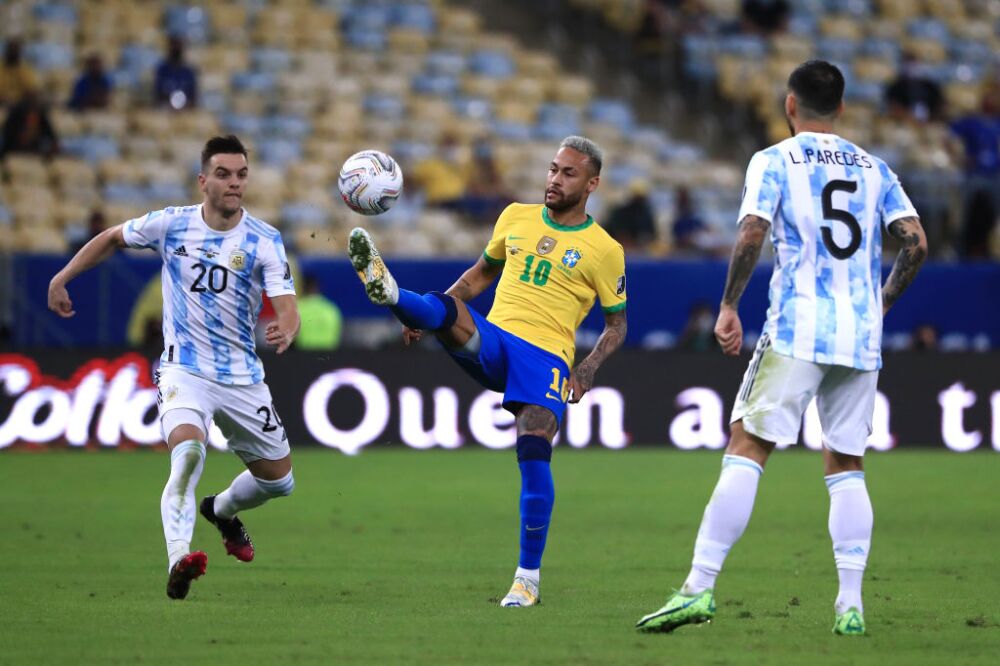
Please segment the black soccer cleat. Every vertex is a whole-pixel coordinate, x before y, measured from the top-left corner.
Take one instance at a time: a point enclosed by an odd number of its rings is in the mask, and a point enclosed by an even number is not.
[[[244,562],[251,562],[254,557],[254,549],[253,544],[244,526],[238,517],[227,519],[216,516],[214,509],[215,495],[203,498],[200,505],[200,514],[217,528],[222,536],[224,546],[228,554]]]
[[[192,581],[205,574],[207,567],[207,554],[201,551],[196,551],[186,555],[175,563],[170,570],[167,583],[167,596],[172,599],[184,599],[188,595]]]

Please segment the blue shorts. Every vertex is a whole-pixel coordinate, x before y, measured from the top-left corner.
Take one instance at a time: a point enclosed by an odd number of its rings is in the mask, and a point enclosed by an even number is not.
[[[522,404],[538,405],[549,410],[555,415],[557,423],[561,423],[566,407],[570,371],[567,365],[560,357],[531,344],[491,323],[470,307],[469,311],[480,334],[481,344],[479,353],[474,359],[452,349],[445,349],[464,370],[485,388],[504,394],[503,407],[515,414]]]

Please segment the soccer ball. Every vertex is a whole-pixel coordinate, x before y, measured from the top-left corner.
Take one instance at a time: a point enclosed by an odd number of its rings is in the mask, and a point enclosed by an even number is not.
[[[365,215],[378,215],[390,209],[402,192],[403,180],[402,171],[394,159],[387,154],[376,150],[366,150],[354,154],[346,160],[339,174],[338,187],[344,202],[355,212]]]

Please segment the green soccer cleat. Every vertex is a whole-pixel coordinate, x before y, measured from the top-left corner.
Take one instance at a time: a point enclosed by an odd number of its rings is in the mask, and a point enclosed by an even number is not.
[[[832,631],[836,635],[850,636],[854,635],[858,636],[866,634],[865,622],[862,614],[856,607],[852,607],[843,613],[837,615]]]
[[[696,595],[685,595],[680,592],[676,592],[670,597],[662,608],[640,619],[636,626],[641,632],[670,632],[679,627],[686,624],[697,624],[711,621],[714,617],[716,609],[712,590],[706,590]]]
[[[350,234],[348,244],[348,253],[353,267],[364,284],[366,292],[372,303],[379,305],[394,305],[398,300],[398,288],[396,283],[381,257],[370,234],[362,228],[354,228]]]

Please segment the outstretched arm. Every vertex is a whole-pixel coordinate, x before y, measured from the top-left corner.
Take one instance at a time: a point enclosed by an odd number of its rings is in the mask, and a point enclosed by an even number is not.
[[[300,316],[298,311],[296,298],[294,294],[285,294],[270,298],[277,317],[267,325],[265,338],[267,343],[276,346],[276,352],[281,355],[291,344],[300,329]]]
[[[715,329],[715,335],[724,353],[728,355],[737,355],[742,345],[742,328],[738,313],[739,301],[756,266],[770,226],[768,221],[755,215],[748,215],[741,220],[738,238],[733,250],[718,319]]]
[[[893,221],[889,226],[889,233],[902,242],[902,247],[896,259],[891,272],[882,290],[883,302],[883,315],[885,315],[911,283],[915,277],[926,257],[928,249],[925,233],[918,218],[914,217],[907,217]]]
[[[66,286],[75,277],[101,263],[119,249],[126,247],[122,230],[123,224],[107,229],[94,237],[76,253],[66,266],[55,275],[50,282],[48,293],[48,307],[62,317],[71,317],[75,314]]]
[[[605,327],[594,348],[591,352],[572,372],[569,385],[570,389],[569,403],[578,403],[585,393],[592,388],[596,371],[604,361],[608,357],[623,344],[627,331],[627,324],[626,313],[624,309],[619,311],[605,314]]]

